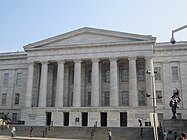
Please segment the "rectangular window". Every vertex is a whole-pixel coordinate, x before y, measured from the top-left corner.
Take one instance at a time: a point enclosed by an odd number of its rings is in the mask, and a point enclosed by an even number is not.
[[[144,81],[145,79],[145,70],[143,69],[138,69],[138,80],[140,81]]]
[[[88,83],[91,83],[92,71],[90,71],[92,70],[88,71]]]
[[[163,113],[158,113],[158,118],[159,122],[162,121],[163,121]]]
[[[124,106],[129,106],[129,96],[128,91],[122,91],[121,95],[122,93],[121,98],[121,105]]]
[[[161,67],[155,67],[154,69],[157,73],[155,75],[155,80],[161,80]]]
[[[5,106],[6,105],[7,95],[6,93],[2,93],[2,105]]]
[[[9,73],[4,73],[4,86],[8,86],[9,77]]]
[[[110,70],[105,70],[104,74],[105,78],[104,76],[105,80],[104,78],[105,82],[110,82]]]
[[[74,82],[74,71],[70,72],[72,73],[71,76],[71,84],[75,83]]]
[[[17,73],[16,76],[16,86],[21,86],[22,84],[22,73]]]
[[[128,82],[128,70],[126,69],[122,69],[121,72],[121,81],[124,82]]]
[[[15,95],[15,105],[19,105],[20,95],[21,94],[17,93]]]
[[[103,95],[103,106],[109,106],[110,104],[110,92],[109,91],[105,91]]]
[[[178,67],[177,66],[173,66],[172,69],[172,80],[178,80]]]
[[[85,94],[85,106],[91,106],[91,92],[87,92],[87,94]]]
[[[12,113],[12,120],[13,122],[17,122],[18,120],[18,114],[16,113]]]
[[[145,100],[145,92],[143,91],[139,91],[138,94],[138,102],[139,106],[145,106],[146,105]]]
[[[158,104],[162,104],[162,91],[161,90],[157,90],[156,93],[156,100]]]

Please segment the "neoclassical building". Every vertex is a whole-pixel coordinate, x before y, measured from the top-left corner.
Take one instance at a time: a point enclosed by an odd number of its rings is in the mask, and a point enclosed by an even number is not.
[[[93,126],[97,121],[97,126],[118,127],[127,126],[129,127],[138,126],[138,118],[143,118],[144,125],[149,125],[150,119],[150,115],[153,111],[153,93],[155,96],[155,105],[159,120],[170,119],[172,115],[169,103],[174,90],[178,88],[180,92],[181,101],[177,112],[177,118],[187,119],[187,42],[177,42],[176,44],[166,43],[156,43],[156,38],[149,35],[140,35],[92,28],[84,27],[73,31],[24,46],[24,52],[16,52],[0,53],[0,116],[6,115],[10,118],[12,122],[24,121],[25,125],[42,126],[48,125],[59,126]],[[147,69],[152,74],[146,74]],[[147,92],[152,96],[146,97]]]

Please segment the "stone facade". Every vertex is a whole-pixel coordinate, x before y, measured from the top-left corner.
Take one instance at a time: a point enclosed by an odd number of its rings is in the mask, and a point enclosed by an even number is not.
[[[187,68],[187,43],[182,41],[174,45],[169,43],[156,43],[155,37],[90,28],[86,27],[57,36],[24,46],[25,52],[5,53],[0,53],[0,115],[6,114],[13,121],[25,121],[25,125],[34,126],[42,126],[50,124],[56,126],[94,126],[97,121],[97,126],[117,127],[128,126],[138,126],[138,118],[142,117],[145,125],[149,125],[150,119],[149,115],[153,110],[153,101],[155,101],[156,110],[159,120],[171,118],[171,113],[169,103],[173,91],[177,87],[180,91],[181,103],[179,104],[178,117],[186,120],[187,116],[186,110],[187,108],[186,99],[187,85],[187,75],[185,72]],[[151,98],[146,98],[146,93],[151,93]],[[148,70],[152,71],[150,75],[145,73]],[[161,99],[157,98],[158,95],[163,97]],[[158,74],[153,74],[155,69]]]

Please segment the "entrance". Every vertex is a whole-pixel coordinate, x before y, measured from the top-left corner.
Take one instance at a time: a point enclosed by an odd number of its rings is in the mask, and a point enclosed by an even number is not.
[[[107,113],[105,112],[101,112],[101,126],[107,126]]]
[[[88,113],[86,112],[82,112],[82,126],[87,126],[88,120]]]
[[[51,125],[51,112],[46,112],[46,125]]]
[[[120,126],[123,127],[127,126],[127,112],[120,112]]]
[[[64,126],[69,126],[69,112],[64,112]]]

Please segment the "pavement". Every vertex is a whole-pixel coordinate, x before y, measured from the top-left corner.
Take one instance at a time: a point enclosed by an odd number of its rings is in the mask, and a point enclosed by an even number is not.
[[[0,135],[0,140],[84,140],[82,139],[67,139],[53,138],[47,138],[33,137],[13,137],[13,138],[10,136],[4,136]]]

